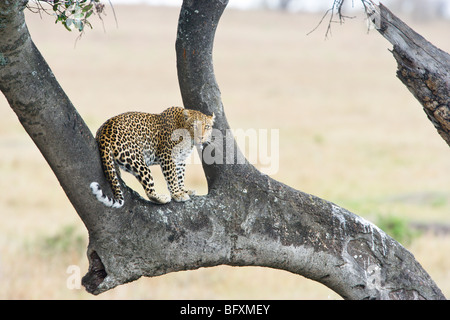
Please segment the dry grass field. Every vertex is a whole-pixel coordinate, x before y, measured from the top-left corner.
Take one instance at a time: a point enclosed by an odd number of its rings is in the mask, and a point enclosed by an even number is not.
[[[229,10],[225,12],[217,32],[214,55],[215,69],[228,119],[233,128],[279,129],[279,169],[272,177],[296,188],[334,202],[376,223],[385,218],[402,222],[450,224],[450,150],[427,119],[419,104],[395,76],[396,64],[389,50],[390,44],[375,31],[368,32],[363,15],[333,26],[331,38],[324,39],[326,25],[307,36],[320,20],[320,15],[292,14],[264,11],[246,12]],[[287,272],[256,267],[236,268],[225,266],[171,274],[154,278],[143,278],[94,298],[72,284],[68,266],[79,266],[82,277],[87,269],[86,247],[87,237],[85,228],[59,186],[58,181],[2,96],[0,102],[0,299],[334,299],[340,298],[324,286]],[[175,42],[178,8],[135,7],[116,6],[118,29],[109,8],[103,24],[93,16],[93,28],[77,41],[75,32],[69,33],[50,16],[27,13],[28,25],[35,42],[68,95],[93,132],[110,116],[129,110],[159,112],[170,105],[181,105],[175,62]],[[403,241],[447,296],[450,296],[450,236],[424,233]],[[450,22],[436,21],[425,23],[402,17],[413,28],[443,50],[450,52]],[[187,184],[205,192],[205,182],[200,165],[190,165]],[[410,233],[407,226],[399,235]]]

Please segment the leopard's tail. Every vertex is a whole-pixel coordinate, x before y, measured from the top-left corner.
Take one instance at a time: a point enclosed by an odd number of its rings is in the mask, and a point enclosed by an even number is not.
[[[104,204],[105,206],[109,207],[118,208],[122,207],[124,203],[124,199],[115,199],[111,198],[104,194],[98,182],[92,182],[90,185],[92,192],[97,198],[97,200]]]
[[[101,160],[102,161],[103,169],[106,178],[110,184],[114,195],[113,198],[111,198],[104,194],[98,182],[92,182],[90,185],[92,192],[97,198],[101,202],[106,206],[116,208],[122,207],[124,203],[124,199],[122,191],[120,185],[118,175],[115,168],[115,165],[110,146],[105,146],[100,148]]]

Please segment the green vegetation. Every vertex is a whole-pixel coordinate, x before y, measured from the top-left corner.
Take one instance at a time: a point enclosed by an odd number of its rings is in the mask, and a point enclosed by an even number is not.
[[[66,225],[61,228],[58,232],[52,235],[48,236],[43,236],[37,240],[37,249],[41,252],[46,255],[57,255],[67,253],[73,251],[78,252],[82,252],[86,250],[86,242],[83,235],[79,231],[75,225]]]
[[[384,231],[393,238],[399,242],[404,245],[409,245],[416,237],[420,236],[420,232],[411,228],[408,220],[407,219],[392,215],[387,215],[381,216],[381,214],[378,218],[376,223],[378,227]]]

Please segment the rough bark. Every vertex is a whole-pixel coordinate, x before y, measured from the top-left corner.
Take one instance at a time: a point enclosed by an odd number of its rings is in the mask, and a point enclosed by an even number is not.
[[[413,30],[385,7],[381,4],[378,6],[373,4],[366,9],[369,16],[379,33],[385,37],[393,46],[393,53],[398,65],[397,76],[422,105],[425,112],[441,136],[447,143],[450,147],[450,55],[435,46]]]
[[[224,163],[204,164],[209,190],[208,195],[195,197],[189,202],[154,206],[127,187],[124,193],[126,202],[121,209],[106,208],[90,193],[89,184],[96,180],[109,192],[102,170],[98,153],[93,136],[66,96],[30,38],[22,12],[26,1],[0,1],[0,88],[22,124],[48,162],[76,210],[85,224],[89,234],[88,258],[90,267],[82,282],[88,292],[98,294],[143,276],[157,276],[171,272],[225,264],[233,266],[262,266],[286,270],[320,282],[347,299],[445,299],[438,287],[409,252],[373,224],[332,203],[289,187],[261,173],[249,164],[230,164],[237,156],[237,150],[232,157],[224,153],[220,153]],[[176,46],[180,86],[185,106],[216,115],[216,128],[223,131],[229,128],[221,101],[219,89],[214,77],[212,61],[212,47],[216,28],[227,1],[212,0],[184,1],[181,9]],[[236,143],[224,134],[223,141],[215,140],[214,145]]]

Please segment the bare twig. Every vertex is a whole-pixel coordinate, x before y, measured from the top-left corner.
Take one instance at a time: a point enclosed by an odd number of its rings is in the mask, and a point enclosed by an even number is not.
[[[343,24],[345,18],[353,19],[355,17],[344,15],[342,10],[345,2],[345,0],[334,0],[333,4],[331,8],[327,10],[319,22],[318,25],[309,32],[306,34],[308,35],[315,31],[322,23],[328,15],[330,13],[330,17],[325,35],[325,38],[328,38],[329,33],[331,36],[331,24],[334,23],[338,23]],[[338,19],[339,20],[333,20],[336,15],[337,13]],[[353,7],[354,3],[352,0],[352,5]],[[362,0],[363,2],[366,0]]]
[[[109,0],[108,1],[111,7],[114,17],[116,24],[117,29],[119,26],[118,27],[118,22],[114,7],[111,1]]]

